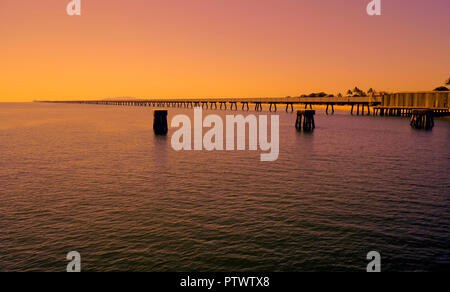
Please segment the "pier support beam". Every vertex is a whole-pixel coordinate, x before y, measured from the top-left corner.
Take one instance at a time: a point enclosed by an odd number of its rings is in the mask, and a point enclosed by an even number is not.
[[[290,110],[291,114],[294,110],[293,103],[287,103],[286,106],[286,112],[290,112],[288,111],[290,107],[291,108],[291,112]]]
[[[260,103],[256,103],[255,106],[255,111],[260,112],[262,111],[262,104]]]
[[[275,103],[270,103],[270,106],[269,111],[272,112],[272,107],[274,110],[274,112],[277,112],[277,104]]]
[[[248,102],[242,102],[242,110],[244,111],[245,110],[249,111],[249,106]]]
[[[332,113],[333,115],[334,113],[334,105],[332,104],[327,104],[326,113],[328,116],[329,108],[331,105]]]

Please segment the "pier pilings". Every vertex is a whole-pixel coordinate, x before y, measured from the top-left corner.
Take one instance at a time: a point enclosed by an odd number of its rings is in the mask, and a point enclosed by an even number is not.
[[[315,110],[298,110],[297,113],[296,123],[295,126],[298,131],[302,130],[303,128],[303,131],[311,131],[315,129],[315,122],[314,120]]]
[[[426,109],[418,109],[412,111],[410,123],[413,128],[418,129],[431,130],[434,126],[434,114],[432,110]]]

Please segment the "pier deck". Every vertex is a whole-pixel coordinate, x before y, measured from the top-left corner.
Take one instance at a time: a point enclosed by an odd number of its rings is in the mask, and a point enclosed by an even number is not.
[[[450,112],[449,108],[437,108],[415,107],[390,106],[377,106],[373,108],[373,111],[374,115],[385,116],[396,117],[394,116],[401,117],[411,117],[414,110],[428,110],[432,111],[435,117],[439,117],[450,116]]]
[[[294,106],[301,106],[312,108],[313,105],[327,105],[326,113],[330,108],[334,113],[334,106],[352,106],[352,115],[354,106],[358,108],[357,115],[360,114],[359,108],[362,108],[363,115],[365,107],[370,115],[370,107],[381,105],[381,97],[322,97],[294,98],[288,97],[286,98],[231,98],[191,99],[144,99],[140,100],[134,99],[112,100],[87,100],[65,101],[40,101],[38,102],[57,103],[82,104],[111,105],[120,106],[141,106],[164,107],[180,107],[191,108],[197,106],[204,108],[237,110],[239,104],[243,110],[250,110],[250,104],[255,106],[255,111],[262,112],[262,105],[269,105],[269,112],[276,112],[279,106],[285,106],[285,112],[294,112]]]
[[[263,110],[263,105],[267,105],[270,112],[277,112],[279,106],[284,106],[286,112],[294,112],[294,106],[313,109],[313,105],[326,106],[326,114],[335,112],[334,106],[351,106],[350,113],[358,115],[372,114],[378,116],[398,116],[411,117],[413,110],[424,109],[431,109],[436,117],[450,116],[449,108],[442,107],[434,107],[434,108],[414,106],[387,106],[383,105],[385,97],[378,97],[318,97],[296,98],[291,97],[283,98],[222,98],[200,99],[144,99],[86,100],[64,101],[39,101],[37,102],[55,103],[84,104],[126,106],[172,107],[185,108],[201,107],[205,109],[238,110],[239,107],[243,110],[250,110],[250,105],[254,105],[255,111],[260,112]]]

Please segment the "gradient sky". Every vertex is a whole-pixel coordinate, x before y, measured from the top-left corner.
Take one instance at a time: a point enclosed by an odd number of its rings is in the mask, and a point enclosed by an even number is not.
[[[121,96],[150,97],[238,97],[293,96],[316,91],[336,93],[355,87],[392,91],[432,90],[450,76],[450,0],[382,0],[382,17],[369,17],[364,10],[370,0],[112,0],[82,0],[82,17],[67,17],[65,9],[70,0],[0,0],[0,101],[30,101],[36,99],[97,99]]]

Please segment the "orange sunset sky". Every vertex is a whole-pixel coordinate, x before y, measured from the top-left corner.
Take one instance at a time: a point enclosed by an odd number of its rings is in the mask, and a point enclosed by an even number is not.
[[[366,90],[370,87],[380,90],[395,91],[432,90],[450,77],[450,0],[382,0],[382,16],[370,17],[366,13],[367,0],[121,0],[82,0],[82,16],[70,16],[65,13],[69,0],[0,0],[0,101],[31,101],[37,99],[98,99],[121,96],[144,98],[293,96],[318,91],[337,93],[356,86]]]

